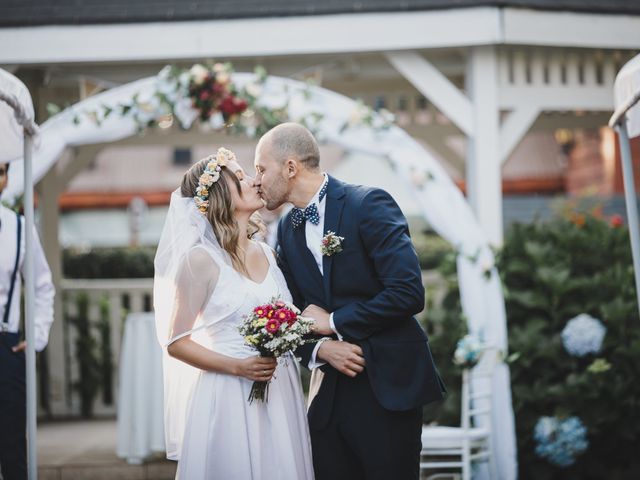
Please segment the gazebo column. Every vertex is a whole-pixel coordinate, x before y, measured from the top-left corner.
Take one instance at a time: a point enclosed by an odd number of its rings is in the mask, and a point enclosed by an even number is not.
[[[54,306],[54,321],[51,327],[47,353],[49,396],[49,408],[52,416],[62,416],[73,414],[72,403],[72,393],[66,358],[62,281],[63,277],[62,262],[62,254],[59,236],[59,223],[60,219],[59,198],[66,188],[70,181],[90,163],[101,149],[103,145],[93,145],[73,149],[69,154],[68,162],[62,161],[49,171],[39,183],[39,204],[41,232],[41,238],[44,251],[52,273],[52,277],[56,291]]]
[[[56,291],[54,303],[54,321],[50,329],[49,340],[46,353],[48,371],[41,371],[41,375],[47,375],[46,381],[49,391],[49,412],[52,416],[70,414],[67,396],[67,382],[65,369],[64,324],[61,284],[62,276],[62,261],[60,252],[59,231],[59,210],[58,201],[61,190],[61,183],[54,168],[41,180],[38,186],[39,195],[38,202],[40,217],[40,230],[42,245],[52,274],[52,278]]]
[[[466,173],[467,197],[490,243],[494,245],[501,245],[503,236],[503,225],[500,144],[500,116],[498,100],[498,64],[495,46],[490,46],[472,47],[469,51],[466,79],[466,89],[470,99],[474,131],[468,138]]]
[[[463,92],[425,58],[416,52],[399,52],[387,53],[386,57],[393,66],[460,129],[469,138],[466,167],[467,197],[487,237],[492,244],[499,245],[502,241],[502,209],[499,107],[498,98],[498,62],[495,47],[486,46],[470,49],[467,67],[466,84],[467,95]]]

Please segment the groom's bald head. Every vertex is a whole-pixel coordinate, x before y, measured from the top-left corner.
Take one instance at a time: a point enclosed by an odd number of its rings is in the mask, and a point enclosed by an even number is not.
[[[308,170],[318,170],[320,160],[319,147],[314,137],[309,130],[300,124],[290,122],[278,125],[266,133],[260,140],[259,145],[269,148],[271,155],[281,164],[290,159],[294,159]]]

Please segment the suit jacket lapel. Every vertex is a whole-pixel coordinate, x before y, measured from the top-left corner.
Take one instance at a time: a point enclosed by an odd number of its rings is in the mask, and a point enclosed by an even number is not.
[[[292,234],[294,238],[295,249],[298,253],[302,263],[308,272],[310,281],[313,281],[319,288],[322,284],[322,278],[315,259],[306,244],[306,234],[305,236],[306,221],[301,227],[294,229]]]
[[[339,235],[339,228],[342,212],[344,205],[344,188],[343,183],[329,175],[329,181],[327,190],[327,194],[325,210],[324,229],[324,236],[329,230]],[[330,256],[323,255],[323,281],[325,296],[328,305],[331,305],[331,274],[334,255]]]

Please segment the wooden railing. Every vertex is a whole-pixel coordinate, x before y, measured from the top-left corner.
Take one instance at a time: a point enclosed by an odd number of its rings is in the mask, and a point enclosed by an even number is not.
[[[152,311],[152,300],[153,278],[143,279],[79,280],[63,280],[62,285],[64,312],[64,340],[67,398],[70,403],[70,410],[74,415],[89,414],[99,416],[111,416],[116,414],[117,408],[119,358],[125,319],[129,313]]]

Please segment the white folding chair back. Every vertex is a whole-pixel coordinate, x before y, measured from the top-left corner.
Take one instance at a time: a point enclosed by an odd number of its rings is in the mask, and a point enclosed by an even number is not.
[[[461,416],[460,427],[432,426],[424,426],[422,431],[421,472],[432,470],[447,471],[428,476],[430,480],[447,477],[459,478],[461,474],[463,480],[471,480],[472,465],[476,462],[488,462],[491,479],[496,479],[496,470],[491,445],[492,382],[495,366],[499,360],[499,352],[493,348],[484,351],[481,360],[474,368],[463,370],[461,397]]]

